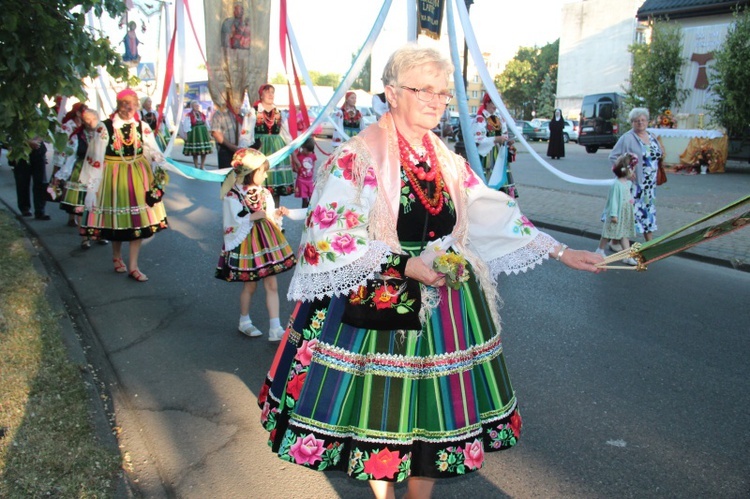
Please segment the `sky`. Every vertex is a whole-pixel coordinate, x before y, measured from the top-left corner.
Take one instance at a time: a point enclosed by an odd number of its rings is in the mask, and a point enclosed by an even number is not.
[[[287,0],[288,13],[308,71],[344,74],[349,68],[352,56],[367,37],[383,4],[376,0]],[[474,0],[469,11],[473,28],[481,51],[491,53],[501,61],[510,61],[520,46],[542,46],[560,37],[562,4],[576,0],[525,0],[514,2],[503,0]],[[377,80],[387,55],[406,41],[406,0],[393,0],[390,12],[376,44],[376,50],[384,55],[373,59],[373,81]],[[269,79],[282,71],[278,49],[278,0],[272,0],[271,29],[269,40]],[[147,20],[147,33],[138,32],[139,39],[145,43],[140,48],[144,63],[154,61],[145,54],[155,53],[159,36],[158,15]],[[186,33],[187,49],[197,65],[186,67],[186,81],[205,80],[205,73],[196,68],[201,61],[192,33]],[[203,28],[203,2],[199,0],[188,0],[202,44]],[[118,29],[116,22],[105,23],[105,28],[113,40],[121,40],[126,29]],[[457,28],[460,33],[460,22],[456,18]],[[443,22],[447,27],[447,15]],[[458,47],[464,47],[461,40]],[[122,51],[122,44],[117,50]]]

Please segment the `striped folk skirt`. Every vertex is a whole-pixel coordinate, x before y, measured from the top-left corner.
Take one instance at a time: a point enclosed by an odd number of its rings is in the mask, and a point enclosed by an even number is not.
[[[146,194],[153,180],[153,174],[150,166],[143,156],[128,157],[106,156],[103,166],[104,170],[95,205],[90,209],[84,209],[80,225],[80,235],[95,239],[105,239],[113,241],[127,241],[148,238],[157,232],[168,228],[166,213],[163,203],[159,202],[152,207],[146,203]]]
[[[206,155],[212,153],[213,147],[207,126],[204,124],[195,124],[187,134],[187,137],[183,149],[183,154],[187,156]]]
[[[499,334],[491,320],[485,296],[473,276],[458,289],[439,288],[440,304],[420,331],[399,332],[359,329],[341,323],[347,297],[336,297],[297,304],[259,397],[262,424],[270,434],[268,443],[281,459],[316,470],[340,470],[357,479],[368,480],[402,481],[409,477],[449,478],[475,471],[483,466],[485,453],[515,446],[520,434],[521,422],[516,400],[507,372]]]
[[[81,214],[84,209],[84,204],[87,191],[87,186],[79,181],[83,163],[83,160],[77,160],[69,178],[65,183],[64,193],[60,203],[60,208],[70,214]]]
[[[291,167],[291,161],[288,157],[281,161],[281,162],[269,169],[266,181],[264,185],[276,196],[284,196],[294,194],[295,175]],[[279,134],[256,134],[256,139],[260,140],[261,145],[260,150],[264,155],[269,156],[287,145]]]
[[[296,263],[296,258],[293,250],[277,225],[265,218],[254,222],[249,234],[239,246],[229,251],[222,248],[215,274],[216,278],[232,282],[241,281],[257,281],[266,277],[284,272],[293,268]]]

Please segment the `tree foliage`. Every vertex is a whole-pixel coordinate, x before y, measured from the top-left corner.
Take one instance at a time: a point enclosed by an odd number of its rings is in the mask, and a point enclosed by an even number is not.
[[[557,85],[557,74],[559,50],[559,39],[540,48],[536,47],[520,47],[514,58],[507,64],[503,72],[495,77],[495,84],[502,96],[505,104],[511,113],[520,118],[528,120],[532,118],[532,113],[539,117],[544,116],[542,110],[548,107],[554,108],[555,93]],[[543,99],[545,106],[540,108]],[[551,88],[551,98],[549,91]]]
[[[630,76],[630,87],[625,91],[626,99],[626,107],[644,107],[648,109],[651,116],[655,117],[668,109],[679,107],[685,100],[689,94],[689,90],[681,88],[682,78],[682,69],[686,61],[681,55],[682,49],[682,35],[680,25],[667,21],[654,21],[651,25],[651,43],[637,43],[630,46],[628,50],[633,56],[633,63]]]
[[[92,9],[96,17],[106,14],[115,17],[125,11],[125,4],[120,0],[29,0],[24,2],[3,2],[2,17],[3,27],[0,32],[0,141],[7,147],[12,147],[11,159],[27,155],[29,148],[25,140],[38,136],[49,137],[55,126],[55,117],[46,101],[57,96],[74,96],[82,100],[86,99],[82,78],[96,75],[97,66],[103,66],[114,78],[125,79],[128,75],[127,69],[107,38],[100,33],[91,31],[86,25],[86,12]]]
[[[709,74],[710,88],[716,97],[715,101],[706,105],[706,109],[712,114],[712,122],[725,128],[730,137],[740,137],[747,133],[750,122],[750,60],[750,9],[735,12],[733,24],[729,28],[725,41],[721,48],[714,53],[715,62],[710,68]]]

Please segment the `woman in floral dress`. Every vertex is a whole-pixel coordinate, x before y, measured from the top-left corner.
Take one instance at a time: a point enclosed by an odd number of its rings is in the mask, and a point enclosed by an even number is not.
[[[489,94],[485,94],[480,107],[472,123],[472,133],[478,149],[487,184],[493,188],[501,190],[513,198],[518,197],[516,188],[510,166],[512,157],[509,153],[509,148],[514,142],[508,138],[507,126],[502,118],[496,114],[497,108],[490,98]]]
[[[299,261],[287,295],[298,302],[259,397],[262,423],[269,432],[269,445],[281,459],[316,470],[340,470],[359,480],[368,480],[376,497],[394,497],[394,482],[407,480],[409,498],[429,497],[436,479],[460,476],[483,467],[485,453],[515,446],[522,424],[502,352],[495,275],[528,270],[551,256],[571,267],[596,272],[600,255],[570,249],[533,227],[506,194],[487,188],[466,164],[431,132],[452,96],[447,92],[452,65],[435,50],[409,45],[393,53],[382,75],[391,111],[341,147],[327,160],[317,180],[300,245]],[[453,277],[436,271],[421,250],[442,241],[453,258],[465,262]]]

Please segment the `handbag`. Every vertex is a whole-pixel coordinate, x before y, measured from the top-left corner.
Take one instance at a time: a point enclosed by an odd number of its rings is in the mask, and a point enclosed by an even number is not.
[[[662,164],[662,159],[660,158],[658,162],[657,168],[656,179],[656,186],[661,185],[667,182],[667,175],[665,170]]]

